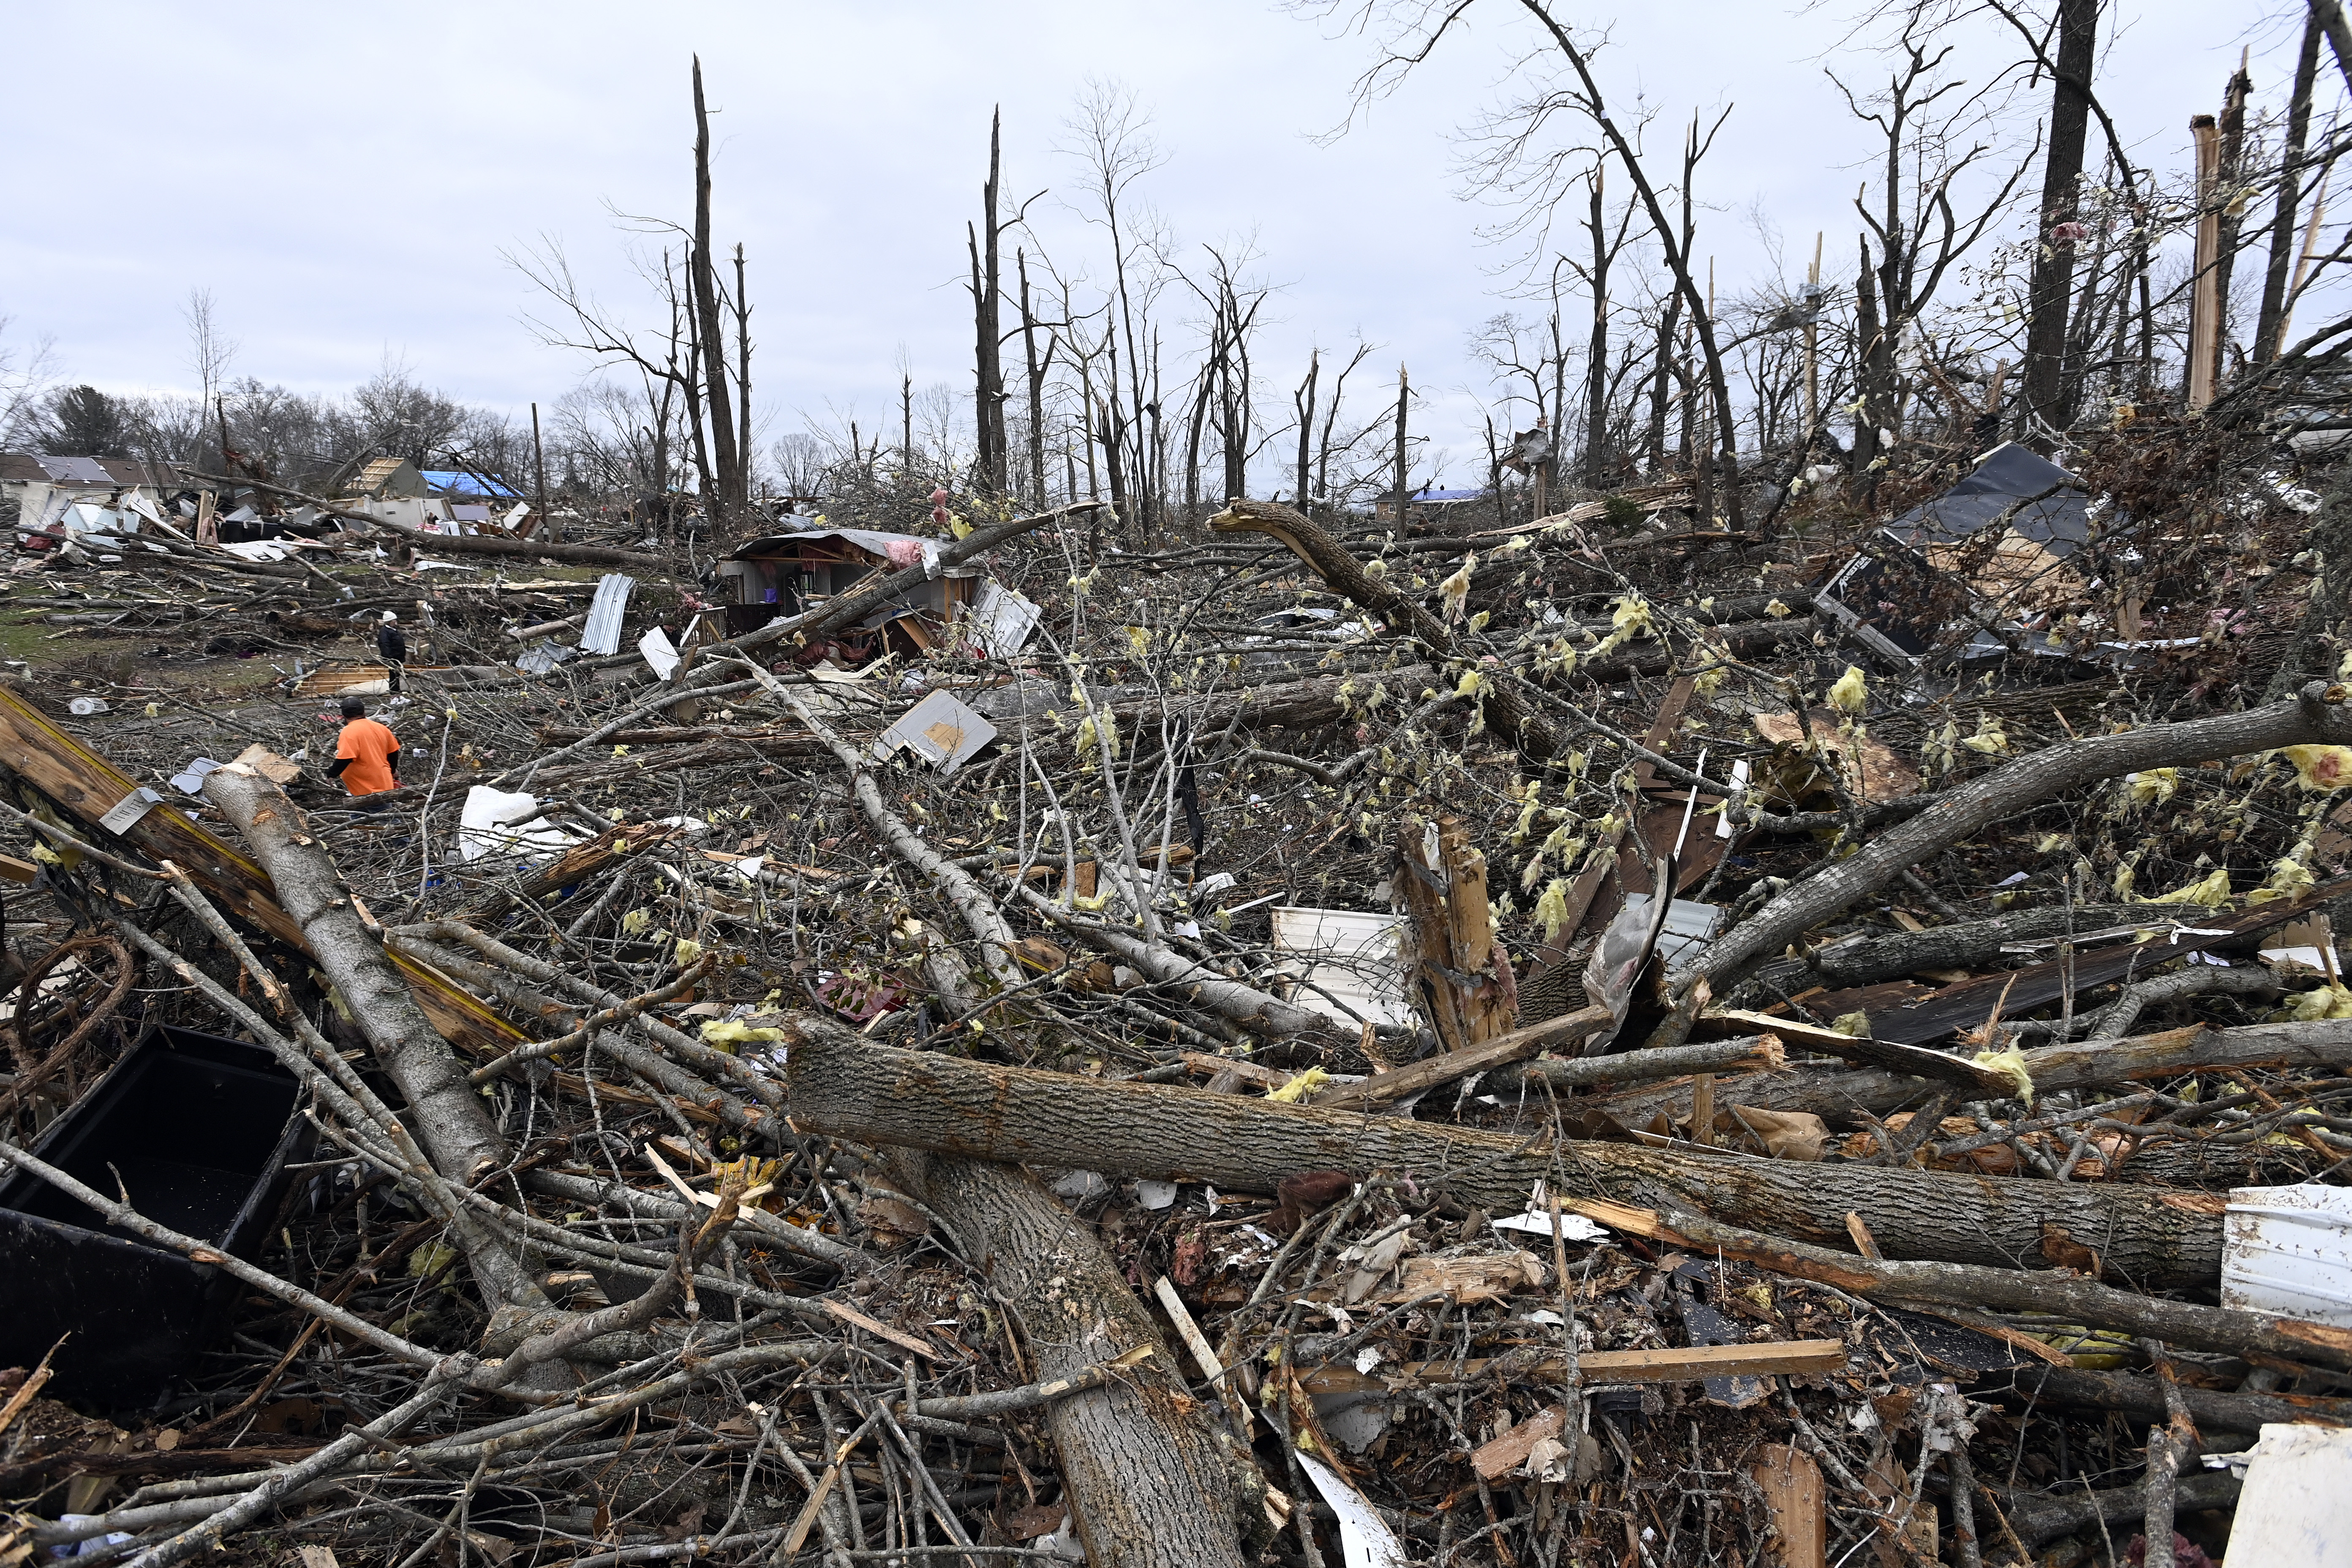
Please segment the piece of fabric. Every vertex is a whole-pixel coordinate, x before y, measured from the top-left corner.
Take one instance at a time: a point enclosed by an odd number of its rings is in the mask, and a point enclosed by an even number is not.
[[[336,757],[348,763],[341,776],[350,795],[359,796],[388,791],[395,787],[396,782],[389,761],[400,751],[400,742],[387,727],[373,719],[362,718],[348,721],[340,731]]]

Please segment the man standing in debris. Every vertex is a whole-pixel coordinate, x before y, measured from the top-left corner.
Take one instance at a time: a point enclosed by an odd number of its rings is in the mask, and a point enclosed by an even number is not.
[[[406,637],[398,626],[396,613],[385,611],[376,633],[376,644],[380,656],[387,666],[390,693],[398,694],[404,690],[404,664],[408,654]]]
[[[345,721],[339,734],[335,763],[328,773],[342,781],[349,794],[361,801],[356,809],[366,811],[380,809],[382,802],[369,802],[364,798],[395,789],[401,744],[386,725],[367,717],[364,702],[357,696],[346,696],[341,702],[341,713]]]

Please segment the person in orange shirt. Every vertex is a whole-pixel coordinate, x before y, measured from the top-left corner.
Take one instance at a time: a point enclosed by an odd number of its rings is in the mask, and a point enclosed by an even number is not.
[[[334,765],[329,770],[330,776],[341,778],[352,797],[365,797],[396,788],[401,743],[384,724],[368,718],[362,700],[348,695],[341,701],[341,714],[346,721],[340,731]],[[358,809],[375,809],[364,803]]]

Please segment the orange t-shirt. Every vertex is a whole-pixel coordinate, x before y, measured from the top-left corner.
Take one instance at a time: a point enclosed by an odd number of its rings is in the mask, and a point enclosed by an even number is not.
[[[396,782],[387,760],[400,751],[400,743],[389,728],[372,719],[361,718],[346,722],[340,733],[336,757],[349,762],[341,776],[350,795],[357,796],[394,790]]]

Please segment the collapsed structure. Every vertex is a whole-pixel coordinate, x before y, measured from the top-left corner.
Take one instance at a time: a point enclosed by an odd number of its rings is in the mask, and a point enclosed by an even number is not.
[[[55,649],[0,691],[11,857],[12,1071],[0,1089],[0,1548],[161,1564],[264,1531],[331,1562],[995,1561],[1011,1554],[1103,1563],[2090,1561],[2155,1527],[2220,1553],[2240,1494],[2341,1462],[2352,1357],[2352,1028],[2330,908],[2352,885],[2352,696],[2327,527],[2268,466],[2260,431],[2147,420],[2059,468],[2014,447],[1887,510],[1820,510],[1807,533],[1728,531],[1662,488],[1540,518],[1385,522],[1236,502],[1198,541],[1087,554],[1093,505],[902,534],[821,527],[750,540],[699,574],[629,537],[556,542],[482,519],[470,535],[376,510],[400,476],[328,499],[247,489],[329,526],[251,560],[143,512],[25,552],[14,605]],[[409,628],[403,697],[376,705],[409,751],[389,811],[358,814],[327,777],[330,691],[365,690],[387,610]],[[2326,1500],[2237,1509],[2241,1555]],[[2132,475],[2202,452],[2197,483],[2151,505]],[[175,1332],[134,1339],[127,1299],[176,1290]]]

